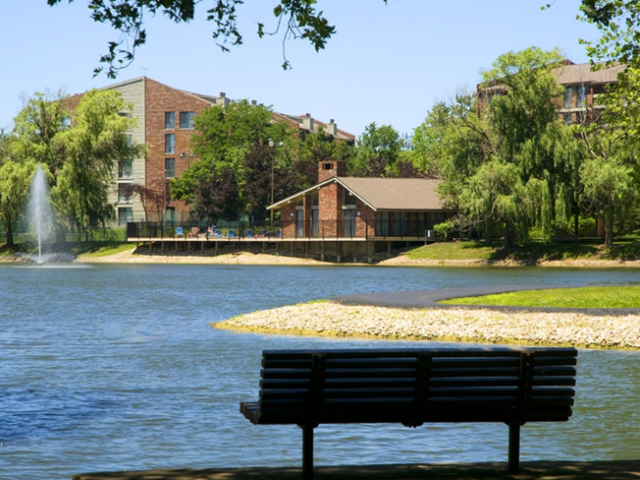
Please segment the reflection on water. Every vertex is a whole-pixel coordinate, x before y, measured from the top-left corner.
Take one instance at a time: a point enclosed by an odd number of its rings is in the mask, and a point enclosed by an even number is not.
[[[640,280],[637,270],[471,269],[421,269],[417,268],[113,265],[74,268],[48,267],[0,266],[0,408],[0,477],[8,479],[69,479],[75,473],[106,470],[300,464],[301,432],[296,426],[253,426],[239,414],[238,403],[257,398],[261,350],[282,348],[379,347],[381,341],[292,337],[234,333],[212,329],[207,323],[251,311],[339,295],[393,290],[510,284],[559,284],[574,285],[631,283]],[[568,424],[533,424],[523,427],[522,460],[551,459],[611,460],[637,457],[640,442],[636,435],[640,421],[635,402],[640,395],[640,356],[634,352],[580,351],[575,415]],[[316,464],[330,464],[494,461],[506,460],[507,428],[503,425],[429,425],[415,430],[395,425],[319,426],[316,435]],[[387,342],[383,345],[416,345],[409,342]]]

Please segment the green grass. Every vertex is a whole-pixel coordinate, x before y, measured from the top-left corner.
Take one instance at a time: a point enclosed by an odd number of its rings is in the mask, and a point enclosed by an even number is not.
[[[79,242],[75,244],[72,249],[75,254],[91,257],[101,257],[119,253],[133,249],[135,245],[129,242],[109,241],[105,242],[93,241],[88,242]]]
[[[446,304],[469,305],[478,305],[534,307],[583,308],[640,308],[640,286],[607,286],[605,287],[588,287],[564,289],[557,289],[535,290],[495,294],[477,297],[470,297],[445,300],[438,303]]]
[[[414,259],[445,260],[471,260],[480,259],[489,260],[493,254],[494,250],[500,245],[497,243],[492,243],[467,241],[461,242],[441,242],[419,247],[408,252],[409,258]]]
[[[482,241],[440,242],[419,247],[406,252],[410,259],[447,260],[486,260],[487,262],[510,261],[531,263],[535,264],[542,261],[567,260],[598,260],[627,261],[640,259],[640,239],[634,236],[618,238],[612,247],[605,247],[600,239],[583,239],[579,242],[528,242],[506,252],[499,241],[486,242]]]

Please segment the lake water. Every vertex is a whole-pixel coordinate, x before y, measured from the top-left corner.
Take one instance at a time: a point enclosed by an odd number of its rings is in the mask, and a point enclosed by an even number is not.
[[[213,329],[207,324],[247,312],[347,294],[484,285],[576,285],[640,283],[639,270],[502,269],[163,265],[34,266],[0,265],[0,479],[70,479],[73,474],[94,471],[252,466],[299,466],[301,462],[301,430],[294,426],[253,426],[239,412],[239,402],[257,400],[261,350],[278,348],[416,346],[416,342],[392,342],[241,334]],[[527,424],[522,431],[522,459],[607,460],[637,458],[640,447],[640,352],[580,351],[575,416],[567,424]],[[506,461],[507,427],[503,425],[455,425],[428,425],[414,430],[394,425],[327,425],[316,429],[316,465],[391,463]]]

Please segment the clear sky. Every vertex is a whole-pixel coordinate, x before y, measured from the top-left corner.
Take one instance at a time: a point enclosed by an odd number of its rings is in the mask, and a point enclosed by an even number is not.
[[[298,115],[310,114],[321,121],[335,120],[339,128],[358,136],[371,121],[381,125],[392,125],[401,134],[410,133],[421,124],[435,102],[448,99],[462,89],[474,90],[482,70],[488,70],[499,55],[534,45],[544,49],[560,48],[566,57],[577,63],[589,61],[579,39],[595,40],[600,36],[594,27],[577,20],[581,0],[556,0],[550,10],[540,10],[550,0],[389,0],[386,6],[382,0],[319,0],[319,7],[338,30],[325,49],[317,54],[311,46],[301,41],[289,41],[286,46],[287,57],[293,66],[292,70],[282,71],[282,36],[259,40],[255,34],[257,21],[265,23],[267,28],[275,26],[271,11],[278,0],[246,0],[238,12],[240,30],[244,37],[244,44],[226,53],[221,52],[211,37],[212,25],[206,22],[206,6],[213,0],[203,0],[197,11],[198,19],[191,23],[176,25],[164,16],[147,17],[147,44],[140,49],[133,64],[121,72],[115,82],[102,74],[94,78],[93,69],[99,65],[99,57],[107,51],[107,40],[118,40],[118,34],[106,26],[91,21],[85,0],[48,7],[45,0],[2,0],[0,27],[1,86],[0,91],[0,128],[10,128],[25,99],[37,92],[55,92],[59,90],[71,95],[144,75],[175,88],[204,94],[217,95],[224,91],[230,99],[255,99],[279,112]]]

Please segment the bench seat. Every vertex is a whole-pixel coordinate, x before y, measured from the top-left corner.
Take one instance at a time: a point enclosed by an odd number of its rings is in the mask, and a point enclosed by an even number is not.
[[[413,428],[427,423],[498,422],[509,425],[509,470],[515,474],[519,469],[519,443],[520,427],[528,422],[554,422],[567,421],[571,415],[574,400],[577,351],[572,348],[465,347],[461,348],[295,350],[263,351],[259,401],[240,403],[240,411],[252,424],[269,425],[295,424],[303,429],[303,473],[306,479],[313,476],[313,429],[321,424],[374,423],[399,423]]]

